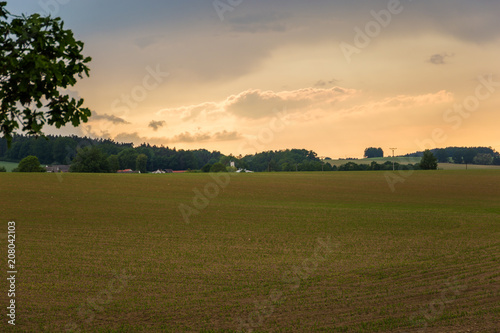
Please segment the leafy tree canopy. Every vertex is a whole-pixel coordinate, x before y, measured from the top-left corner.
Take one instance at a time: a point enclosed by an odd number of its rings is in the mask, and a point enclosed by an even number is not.
[[[227,170],[225,166],[221,163],[216,163],[211,167],[210,172],[227,172]]]
[[[147,171],[147,162],[148,158],[147,155],[143,154],[139,154],[136,159],[136,166],[135,170],[139,171],[142,173],[146,173]]]
[[[433,170],[437,169],[438,163],[437,164],[437,159],[434,155],[430,150],[425,150],[421,160],[420,163],[420,168],[423,170]]]
[[[371,148],[366,148],[364,152],[364,156],[367,158],[383,157],[383,152],[382,148],[378,148],[370,147]]]
[[[15,170],[15,171],[20,172],[45,172],[46,170],[45,168],[41,166],[39,161],[37,157],[36,156],[32,156],[30,155],[21,160],[18,166]]]
[[[98,147],[94,146],[89,146],[82,149],[78,149],[78,152],[71,165],[70,170],[71,172],[86,173],[105,173],[110,172],[110,166],[106,156]]]
[[[30,135],[43,135],[42,129],[45,124],[53,125],[59,128],[68,123],[78,127],[81,121],[86,122],[91,114],[90,109],[82,107],[84,99],[77,100],[64,93],[63,89],[74,86],[77,81],[76,77],[82,78],[89,75],[89,69],[86,64],[92,59],[81,54],[85,44],[75,39],[71,30],[65,30],[60,18],[43,17],[38,14],[17,16],[9,13],[5,8],[6,4],[3,0],[0,4],[0,130],[10,146],[13,132],[21,126],[23,131]]]

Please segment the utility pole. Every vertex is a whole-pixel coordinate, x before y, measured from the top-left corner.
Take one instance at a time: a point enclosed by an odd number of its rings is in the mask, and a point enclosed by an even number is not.
[[[390,148],[388,149],[392,150],[393,164],[393,171],[395,171],[395,166],[394,155],[394,151],[398,148]]]

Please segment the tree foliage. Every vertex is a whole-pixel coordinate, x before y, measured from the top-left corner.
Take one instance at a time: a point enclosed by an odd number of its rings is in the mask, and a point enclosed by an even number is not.
[[[89,75],[89,69],[86,64],[90,62],[92,58],[82,55],[84,44],[74,38],[72,31],[64,29],[64,25],[60,18],[43,17],[38,14],[17,16],[9,13],[5,8],[7,2],[0,2],[0,124],[1,132],[10,146],[13,132],[22,126],[22,130],[29,135],[43,135],[42,129],[45,124],[53,125],[59,128],[68,123],[78,127],[81,121],[86,122],[91,113],[90,109],[82,107],[84,100],[72,98],[62,91],[77,83],[77,77],[82,78]]]
[[[120,168],[123,169],[135,169],[138,155],[139,155],[136,150],[132,148],[128,148],[128,149],[123,150],[118,154],[118,158],[120,163]]]
[[[468,164],[472,164],[476,155],[477,155],[477,151],[475,149],[471,148],[466,150],[463,155],[463,160],[466,165],[466,169]]]
[[[147,171],[147,161],[148,159],[147,155],[143,154],[139,154],[136,159],[136,165],[135,170],[139,171],[142,173],[146,173]]]
[[[485,165],[490,165],[492,164],[494,159],[492,155],[490,154],[488,154],[478,153],[474,158],[473,160],[474,164]]]
[[[227,170],[225,166],[221,163],[217,162],[218,163],[213,164],[210,169],[210,172],[227,172]]]
[[[15,171],[20,172],[45,172],[46,170],[45,168],[41,166],[39,161],[37,157],[36,156],[32,156],[30,155],[21,160],[18,166],[15,170]]]
[[[366,148],[364,152],[364,156],[367,158],[370,158],[383,157],[384,155],[382,148],[381,148],[369,147],[371,148]]]
[[[212,166],[213,165],[208,163],[206,164],[202,167],[201,171],[206,173],[210,172],[210,170]]]
[[[240,168],[258,172],[267,171],[284,171],[288,172],[307,171],[388,170],[392,170],[392,161],[379,164],[374,161],[370,164],[353,164],[333,166],[320,160],[313,151],[302,149],[291,149],[262,152],[245,156],[231,156],[227,157],[218,151],[209,151],[204,149],[188,150],[145,144],[135,147],[130,143],[118,143],[108,139],[94,139],[74,136],[66,137],[46,135],[49,140],[14,134],[11,146],[8,150],[6,139],[0,137],[0,160],[18,162],[25,157],[30,155],[37,156],[40,162],[45,165],[54,164],[69,164],[75,158],[79,149],[89,146],[94,146],[100,149],[105,156],[110,168],[110,173],[122,169],[137,169],[137,156],[143,154],[147,156],[146,171],[153,171],[160,169],[185,170],[189,169],[194,170],[201,169],[207,173],[215,163],[222,161],[229,163],[230,159],[235,162],[236,168]],[[492,164],[500,165],[500,154],[491,148],[481,147],[476,147],[472,149],[478,153],[490,154],[493,158]],[[458,147],[440,148],[449,159],[449,153],[458,152],[462,159],[462,153],[471,148]],[[407,165],[395,163],[396,169],[420,169],[419,164]],[[423,157],[423,152],[410,155]],[[436,157],[435,150],[431,150]],[[117,156],[121,155],[121,159]]]
[[[437,159],[434,155],[430,150],[425,150],[419,165],[422,170],[433,170],[437,169],[438,163],[437,164]]]
[[[451,160],[453,163],[460,164],[464,163],[469,164],[476,163],[474,160],[477,155],[482,154],[490,154],[493,158],[493,164],[496,157],[500,158],[500,154],[491,147],[447,147],[445,148],[438,148],[430,150],[436,157],[440,163],[447,163]],[[411,157],[419,157],[423,156],[423,152],[418,152],[414,153],[405,155]]]
[[[109,166],[110,172],[115,173],[120,169],[119,159],[117,155],[110,155],[109,157],[108,155],[107,161]]]
[[[248,169],[254,171],[317,171],[321,171],[323,163],[314,151],[303,149],[285,149],[287,150],[271,151],[266,151],[252,155],[248,155],[239,160],[236,161],[236,166]]]
[[[94,146],[89,146],[82,149],[78,149],[78,153],[72,163],[70,169],[71,172],[86,173],[105,173],[110,172],[110,168],[109,163],[106,156],[98,147]]]

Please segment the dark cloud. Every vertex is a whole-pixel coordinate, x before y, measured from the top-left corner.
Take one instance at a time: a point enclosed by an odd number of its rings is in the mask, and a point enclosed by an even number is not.
[[[243,15],[234,15],[229,17],[228,22],[232,30],[236,32],[258,33],[273,32],[285,32],[287,29],[287,25],[285,19],[284,21],[285,16],[270,12],[262,12],[260,13],[246,13]]]
[[[119,117],[117,117],[113,115],[103,114],[101,115],[96,112],[92,112],[92,116],[91,116],[90,120],[104,120],[109,121],[116,125],[121,124],[130,124],[129,122]]]
[[[164,121],[156,121],[152,120],[149,124],[148,127],[152,128],[155,132],[156,131],[160,128],[164,126],[165,126],[166,122]]]
[[[324,81],[326,80],[321,80],[317,81],[314,85],[314,87],[318,87],[320,88],[324,87],[328,85],[333,85],[338,83],[339,81],[335,79],[331,79],[333,80]]]
[[[441,53],[442,54],[437,54],[431,55],[427,62],[437,65],[442,65],[447,64],[447,58],[453,57],[453,54]]]

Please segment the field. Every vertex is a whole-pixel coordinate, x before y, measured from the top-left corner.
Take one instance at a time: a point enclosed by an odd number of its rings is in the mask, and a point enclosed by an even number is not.
[[[470,170],[466,171],[423,171],[400,175],[392,192],[383,172],[341,172],[236,174],[215,180],[208,174],[121,175],[0,173],[0,227],[7,232],[7,221],[16,221],[16,268],[18,272],[15,329],[6,324],[7,291],[6,268],[2,274],[0,296],[2,316],[0,332],[60,332],[71,329],[76,332],[235,332],[371,332],[498,332],[500,311],[500,172],[496,170]],[[1,267],[7,267],[7,238],[1,238]]]
[[[9,162],[1,161],[0,162],[0,167],[5,167],[8,172],[10,172],[19,165],[18,164],[18,163]]]

